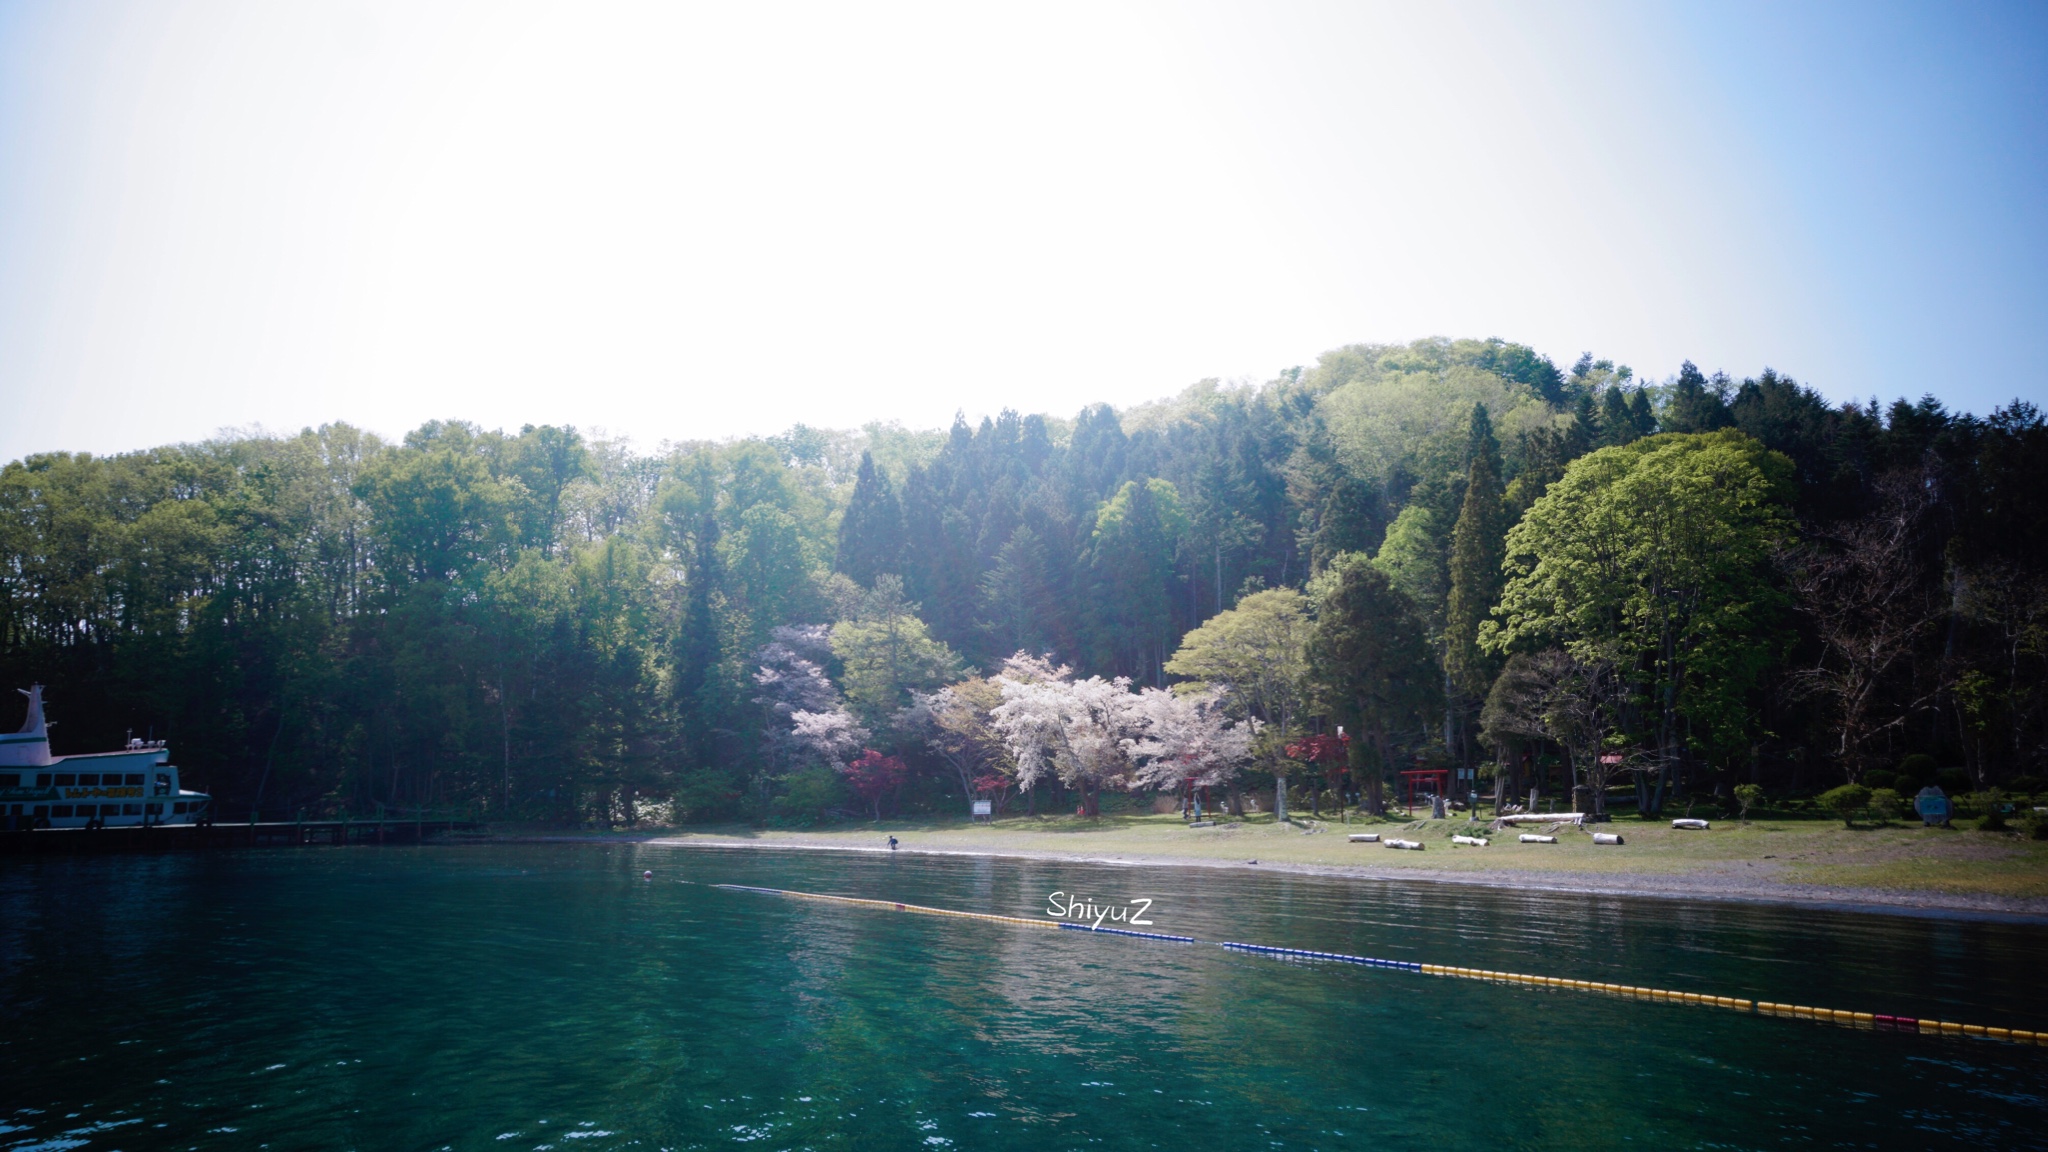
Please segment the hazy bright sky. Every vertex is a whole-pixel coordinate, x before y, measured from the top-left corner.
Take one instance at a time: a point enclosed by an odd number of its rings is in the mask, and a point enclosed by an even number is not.
[[[1135,404],[1210,376],[1259,380],[1346,342],[1493,335],[1531,344],[1565,365],[1586,349],[1661,379],[1686,358],[1741,377],[1772,365],[1838,398],[1935,394],[1978,413],[2017,396],[2043,400],[2048,249],[2048,4],[1275,4],[685,4],[0,2],[0,460],[46,449],[125,450],[256,424],[280,431],[341,419],[394,435],[430,418],[603,427],[643,443],[885,419],[930,426],[1007,407],[1070,413],[1091,400]]]

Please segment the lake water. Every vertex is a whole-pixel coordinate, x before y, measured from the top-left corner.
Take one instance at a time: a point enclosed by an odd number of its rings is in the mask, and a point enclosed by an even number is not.
[[[2048,1147],[2048,1048],[1865,1032],[1779,1019],[1240,954],[1207,945],[1177,945],[792,901],[707,887],[721,882],[818,891],[1040,918],[1053,890],[1109,901],[1150,897],[1156,931],[2048,1031],[2048,927],[1550,894],[1235,871],[615,845],[260,850],[167,858],[17,858],[0,863],[0,1149],[435,1149],[1512,1148]]]

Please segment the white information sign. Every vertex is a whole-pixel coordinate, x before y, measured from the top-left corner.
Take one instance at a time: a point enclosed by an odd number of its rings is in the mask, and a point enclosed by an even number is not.
[[[972,814],[975,816],[990,816],[992,813],[992,802],[987,800],[975,800],[972,806]]]

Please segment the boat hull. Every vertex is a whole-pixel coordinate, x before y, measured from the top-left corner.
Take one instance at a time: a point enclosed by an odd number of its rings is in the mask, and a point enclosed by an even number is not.
[[[210,816],[210,796],[180,788],[177,767],[168,764],[168,752],[160,746],[123,751],[52,758],[49,764],[20,769],[0,769],[0,829],[111,827],[199,823]]]

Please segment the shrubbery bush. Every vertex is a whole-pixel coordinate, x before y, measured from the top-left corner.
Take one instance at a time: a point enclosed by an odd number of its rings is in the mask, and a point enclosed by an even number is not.
[[[1821,806],[1834,813],[1844,821],[1846,827],[1853,827],[1854,816],[1868,808],[1871,798],[1871,790],[1860,784],[1846,784],[1823,793],[1817,798]]]
[[[2010,828],[2003,811],[2006,799],[2002,791],[1993,787],[1978,797],[1983,815],[1979,822],[1979,829],[1986,831],[2004,831]]]
[[[771,801],[771,822],[783,826],[808,827],[826,817],[827,811],[851,804],[850,796],[838,773],[827,767],[814,766],[794,772],[788,777],[786,792]]]

